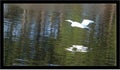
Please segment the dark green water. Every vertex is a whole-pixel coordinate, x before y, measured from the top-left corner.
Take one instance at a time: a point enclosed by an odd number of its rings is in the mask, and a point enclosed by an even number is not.
[[[116,7],[114,4],[75,4],[77,5],[73,4],[66,5],[68,4],[56,5],[45,5],[47,4],[42,5],[36,4],[38,5],[17,5],[11,4],[13,5],[7,5],[5,6],[4,15],[4,47],[4,66],[116,66],[116,18],[115,14],[116,15],[115,11]],[[90,30],[75,27],[71,27],[69,23],[64,20],[68,20],[66,19],[74,20],[72,21],[82,22],[83,19],[89,19],[94,21],[94,23],[89,25],[90,29]],[[71,47],[73,45],[83,45],[88,47],[88,52],[85,53],[81,52],[77,52],[73,53],[69,51],[68,52],[65,48]],[[89,49],[92,48],[92,50]]]

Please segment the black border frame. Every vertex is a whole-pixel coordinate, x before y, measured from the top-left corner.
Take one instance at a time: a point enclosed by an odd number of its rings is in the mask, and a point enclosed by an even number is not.
[[[52,1],[48,0],[47,1],[45,0],[30,0],[32,1],[28,0],[24,0],[16,1],[18,0],[11,1],[5,0],[0,2],[1,4],[0,3],[1,8],[0,9],[1,10],[0,13],[1,20],[0,18],[1,23],[0,26],[1,30],[0,28],[0,37],[1,35],[0,39],[0,43],[1,47],[0,46],[1,54],[0,52],[1,57],[0,60],[1,58],[0,63],[0,68],[3,69],[119,69],[120,67],[120,63],[119,65],[120,61],[120,56],[119,52],[120,54],[119,41],[119,36],[118,38],[119,34],[119,30],[118,27],[119,29],[119,25],[120,17],[119,19],[120,13],[118,12],[120,12],[119,8],[120,4],[119,0],[110,0],[112,1],[104,0],[98,0],[94,1],[88,0],[80,0],[82,1],[78,0],[79,1],[75,0],[77,1],[73,0],[63,0],[65,1],[57,0],[50,0]],[[117,52],[116,50],[117,56],[117,66],[3,66],[3,30],[2,26],[3,28],[2,22],[3,24],[3,4],[6,3],[47,3],[45,4],[50,3],[57,3],[62,4],[60,3],[64,4],[62,3],[68,4],[66,3],[71,4],[75,3],[73,4],[84,3],[90,3],[88,4],[94,3],[99,4],[104,3],[108,4],[107,3],[109,4],[110,3],[115,3],[117,8],[116,9],[117,24],[117,29],[116,27],[117,33],[116,35],[117,39]]]

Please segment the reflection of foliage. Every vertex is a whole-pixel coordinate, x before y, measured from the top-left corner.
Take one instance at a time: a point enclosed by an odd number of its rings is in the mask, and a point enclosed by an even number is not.
[[[22,12],[22,10],[19,6],[15,5],[8,5],[8,11],[5,15],[5,18],[9,18],[18,19],[16,18],[20,17],[20,15]]]

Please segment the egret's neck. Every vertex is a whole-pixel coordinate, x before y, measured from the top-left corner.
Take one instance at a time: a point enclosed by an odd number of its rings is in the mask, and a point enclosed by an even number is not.
[[[70,23],[73,23],[73,21],[69,20]]]
[[[73,21],[71,20],[65,20],[71,23],[73,23]]]

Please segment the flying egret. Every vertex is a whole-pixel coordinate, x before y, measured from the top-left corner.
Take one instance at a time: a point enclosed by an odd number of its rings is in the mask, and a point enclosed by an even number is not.
[[[72,27],[85,28],[89,29],[88,25],[91,23],[94,23],[94,21],[86,19],[85,18],[82,22],[82,23],[77,22],[70,20],[64,20],[67,21],[73,24],[71,24]]]
[[[78,50],[75,51],[80,52],[87,52],[88,47],[86,47],[82,45],[74,45],[72,46]]]
[[[86,47],[82,45],[71,45],[73,46],[65,49],[71,52],[88,52],[88,47]],[[72,50],[75,48],[76,48],[76,50]]]

